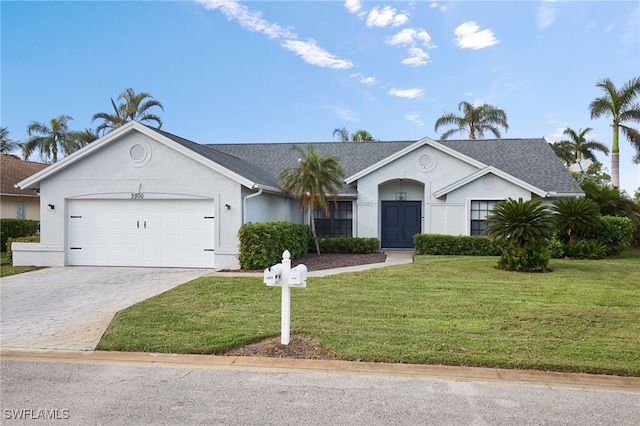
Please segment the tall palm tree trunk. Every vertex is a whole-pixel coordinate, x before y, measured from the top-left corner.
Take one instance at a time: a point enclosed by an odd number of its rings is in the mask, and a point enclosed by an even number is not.
[[[613,129],[613,138],[611,162],[611,169],[612,177],[611,175],[612,185],[615,188],[619,188],[619,127],[614,124]]]
[[[313,209],[312,211],[310,207],[309,209],[310,215],[310,224],[315,245],[317,253],[318,257],[319,256],[321,255],[319,245],[319,241],[316,233],[315,222],[313,214]]]

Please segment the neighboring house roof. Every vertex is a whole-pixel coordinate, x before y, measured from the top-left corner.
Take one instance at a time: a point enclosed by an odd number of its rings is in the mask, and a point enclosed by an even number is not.
[[[6,195],[30,197],[38,197],[37,191],[30,189],[22,189],[15,187],[17,183],[49,166],[48,164],[26,161],[24,161],[9,155],[2,154],[0,160],[0,166],[1,174],[0,179],[1,183],[1,187],[0,191],[1,195]]]
[[[346,177],[347,184],[341,189],[341,195],[354,196],[358,193],[352,184],[359,178],[426,144],[479,168],[478,176],[491,172],[540,196],[584,195],[582,190],[543,138],[530,139],[454,140],[434,141],[426,137],[418,141],[370,142],[350,142],[211,144],[201,145],[173,134],[137,123],[131,122],[55,164],[49,169],[21,182],[21,187],[34,187],[43,179],[88,155],[123,134],[136,130],[151,136],[155,133],[158,140],[166,144],[177,144],[176,149],[212,168],[224,173],[247,187],[279,191],[279,173],[287,167],[296,167],[300,155],[292,149],[295,144],[301,147],[312,144],[321,155],[332,155],[338,157]],[[463,180],[436,190],[440,197],[468,182]]]

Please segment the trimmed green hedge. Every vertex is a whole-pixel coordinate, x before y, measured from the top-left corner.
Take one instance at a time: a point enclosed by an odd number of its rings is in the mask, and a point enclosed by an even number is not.
[[[289,223],[290,222],[269,222],[265,223],[248,223],[239,228],[238,235],[240,243],[238,260],[242,269],[263,269],[280,262],[284,251],[289,250],[292,260],[308,253],[312,243],[312,234],[309,226]]]
[[[28,236],[13,238],[9,238],[6,245],[7,249],[6,251],[8,260],[12,263],[12,253],[11,244],[14,242],[38,243],[40,242],[40,236],[38,235],[30,235],[32,236]]]
[[[501,245],[483,236],[455,236],[439,234],[416,234],[414,237],[414,242],[416,249],[416,254],[427,255],[455,255],[478,256],[497,256],[501,255]]]
[[[356,254],[366,254],[378,252],[380,248],[380,241],[376,238],[341,237],[324,237],[319,239],[319,244],[321,253],[333,253]]]
[[[8,250],[7,243],[9,238],[13,238],[24,237],[38,234],[40,222],[35,220],[17,219],[0,219],[0,249],[3,251]]]

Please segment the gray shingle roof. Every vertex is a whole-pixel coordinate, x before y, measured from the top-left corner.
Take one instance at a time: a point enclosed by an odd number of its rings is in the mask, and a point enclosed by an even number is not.
[[[201,145],[163,131],[153,129],[176,142],[252,181],[259,185],[278,188],[279,173],[286,167],[293,167],[297,164],[299,154],[291,148],[295,145],[302,147],[312,144],[321,155],[333,155],[339,158],[346,176],[351,176],[383,160],[393,154],[412,145],[417,141],[369,142],[266,143],[226,144],[211,144]],[[562,194],[581,194],[582,190],[543,138],[529,139],[442,140],[438,142],[465,155],[483,163],[492,166],[544,191]],[[344,187],[342,194],[356,193],[353,188]]]
[[[583,193],[578,184],[553,151],[543,137],[536,139],[508,139],[439,141],[440,143],[477,160],[501,170],[515,177],[547,192],[570,193]]]

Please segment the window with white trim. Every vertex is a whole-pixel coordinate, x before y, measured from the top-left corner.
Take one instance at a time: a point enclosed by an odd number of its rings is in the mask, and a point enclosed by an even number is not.
[[[330,237],[343,236],[353,237],[353,201],[339,201],[335,203],[329,200],[328,205],[328,212],[326,213],[319,207],[314,212],[314,217],[316,232],[318,236]]]
[[[482,236],[486,235],[485,231],[487,226],[490,223],[485,219],[491,212],[498,201],[486,200],[471,200],[470,215],[471,220],[470,227],[470,236]]]

